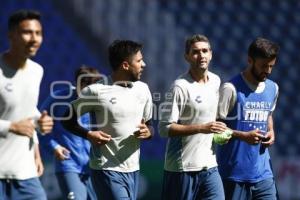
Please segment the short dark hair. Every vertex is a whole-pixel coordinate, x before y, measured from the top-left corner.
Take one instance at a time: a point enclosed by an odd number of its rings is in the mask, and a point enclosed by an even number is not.
[[[192,36],[187,38],[185,44],[185,54],[188,54],[192,45],[193,44],[197,42],[207,42],[209,45],[210,47],[210,43],[207,37],[203,35],[199,34],[195,34],[197,35],[192,35]]]
[[[269,40],[264,38],[258,37],[251,43],[248,49],[248,56],[252,58],[252,59],[259,58],[276,58],[278,54],[280,48],[279,45]]]
[[[75,75],[76,87],[84,87],[96,82],[100,80],[101,76],[99,71],[96,68],[84,65],[83,65],[75,71]],[[79,77],[83,75],[85,75],[81,78]]]
[[[8,20],[8,30],[10,31],[12,30],[19,25],[19,23],[25,20],[30,20],[34,19],[40,21],[41,21],[41,16],[40,12],[33,10],[26,10],[22,9],[22,10],[15,11],[15,12],[11,14]]]
[[[136,54],[136,53],[142,49],[142,44],[129,40],[116,40],[109,46],[108,51],[109,61],[113,71],[116,71],[120,66],[123,61],[130,61],[131,57]]]

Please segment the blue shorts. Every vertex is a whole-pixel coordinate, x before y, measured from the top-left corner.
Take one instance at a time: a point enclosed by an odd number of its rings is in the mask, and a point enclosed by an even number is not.
[[[226,199],[239,200],[241,199],[246,200],[258,199],[269,200],[274,200],[278,199],[277,188],[276,190],[275,182],[273,178],[271,178],[255,183],[248,183],[236,182],[227,180],[223,180],[225,195]]]
[[[122,199],[127,200],[125,199],[136,200],[137,198],[138,187],[139,175],[139,171],[132,172],[126,173],[107,170],[91,170],[91,177],[94,188],[98,199],[105,200],[109,199],[110,200],[117,200]]]
[[[3,200],[45,200],[47,199],[46,194],[43,188],[39,179],[40,178],[32,178],[23,180],[7,179],[0,179],[0,199]]]
[[[97,199],[91,181],[90,176],[86,174],[81,174],[73,172],[57,172],[56,175],[60,188],[62,193],[63,199],[78,199],[91,200],[95,200]]]
[[[163,185],[162,192],[162,200],[192,200],[197,199],[206,200],[210,199],[217,200],[225,200],[224,192],[221,178],[218,171],[217,167],[215,167],[210,169],[192,172],[174,172],[164,171]]]

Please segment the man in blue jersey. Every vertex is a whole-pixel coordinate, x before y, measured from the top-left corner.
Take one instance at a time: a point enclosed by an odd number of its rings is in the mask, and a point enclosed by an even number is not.
[[[248,51],[248,64],[245,70],[232,78],[229,82],[225,83],[220,90],[219,113],[219,118],[223,119],[227,126],[233,130],[233,137],[226,145],[218,146],[217,155],[217,159],[221,176],[223,181],[226,199],[246,199],[250,200],[255,199],[276,199],[276,189],[272,171],[268,147],[274,143],[274,135],[272,113],[274,110],[278,95],[278,88],[277,84],[267,78],[271,73],[276,61],[279,50],[279,46],[272,41],[262,38],[256,38],[250,45]]]
[[[175,80],[171,90],[171,98],[166,99],[161,113],[160,128],[160,135],[164,137],[168,137],[168,141],[166,151],[164,169],[164,175],[162,195],[162,199],[168,200],[203,199],[213,199],[220,200],[224,199],[224,193],[221,178],[218,171],[215,153],[212,146],[213,133],[220,133],[226,130],[226,125],[222,122],[216,121],[217,108],[219,96],[219,92],[220,80],[219,76],[209,71],[209,66],[212,56],[212,52],[210,43],[207,37],[202,35],[194,35],[186,39],[185,58],[189,65],[189,70]]]
[[[70,133],[63,128],[60,122],[66,111],[67,107],[71,106],[70,102],[76,99],[80,90],[90,84],[94,83],[100,79],[100,74],[97,69],[91,67],[81,66],[75,73],[76,88],[74,87],[56,91],[49,96],[43,103],[41,107],[42,110],[46,110],[51,114],[55,121],[54,127],[52,133],[45,136],[40,137],[40,142],[42,146],[46,148],[49,152],[55,156],[55,169],[56,175],[62,194],[63,199],[84,199],[95,200],[96,196],[91,183],[89,165],[88,167],[90,149],[90,145],[89,141]],[[80,117],[80,123],[87,128],[90,129],[90,117],[88,113]]]
[[[109,48],[109,60],[113,71],[111,76],[101,82],[88,86],[82,90],[78,99],[72,102],[73,110],[73,115],[71,119],[64,122],[65,128],[80,136],[88,139],[92,145],[90,156],[90,162],[92,181],[98,199],[109,199],[113,200],[124,199],[128,199],[133,200],[137,199],[139,172],[140,140],[152,138],[150,132],[152,112],[152,99],[150,91],[147,85],[139,80],[145,65],[141,51],[142,45],[133,41],[125,40],[117,40],[112,43]],[[85,113],[94,112],[96,117],[97,131],[90,131],[77,124],[77,117]]]

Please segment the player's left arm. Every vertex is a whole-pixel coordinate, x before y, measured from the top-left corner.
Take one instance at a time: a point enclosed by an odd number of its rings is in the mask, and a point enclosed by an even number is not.
[[[144,108],[143,117],[138,127],[139,130],[134,133],[135,136],[139,139],[151,139],[154,134],[154,130],[152,124],[153,106],[152,96],[148,86],[147,87],[145,90],[145,94],[147,97],[146,103]]]
[[[266,147],[268,147],[272,145],[273,143],[274,145],[275,139],[275,135],[273,123],[273,119],[272,115],[274,110],[275,110],[278,99],[279,93],[279,88],[277,84],[275,84],[276,88],[276,94],[274,99],[274,103],[272,109],[271,108],[271,113],[268,118],[268,128],[267,132],[265,136],[266,140],[265,138],[264,141],[261,143]]]
[[[39,131],[43,134],[51,133],[54,123],[53,118],[50,116],[48,114],[46,110],[43,110],[41,115],[39,119],[38,118],[37,122],[39,126]]]
[[[152,121],[150,120],[146,122],[145,121],[143,118],[142,120],[139,126],[138,125],[139,130],[134,133],[137,138],[140,139],[151,139],[154,133],[154,130],[152,125]]]
[[[261,143],[266,147],[268,147],[272,145],[273,143],[274,145],[275,139],[275,135],[273,125],[273,118],[271,114],[268,118],[268,130],[265,136],[266,140]]]

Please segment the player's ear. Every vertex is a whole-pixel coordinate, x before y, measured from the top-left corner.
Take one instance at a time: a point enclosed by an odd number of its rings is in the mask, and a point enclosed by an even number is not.
[[[210,55],[209,58],[210,56],[209,61],[212,59],[213,53],[211,49],[209,51],[210,53]]]
[[[185,53],[184,52],[184,57],[186,61],[189,61],[188,55]]]
[[[128,70],[129,69],[129,65],[128,61],[123,61],[121,65],[121,68],[125,70]]]
[[[252,59],[249,55],[247,60],[248,62],[249,67],[250,66],[252,66],[254,62],[253,57]]]
[[[8,39],[11,40],[13,39],[13,31],[8,31],[7,34]]]

